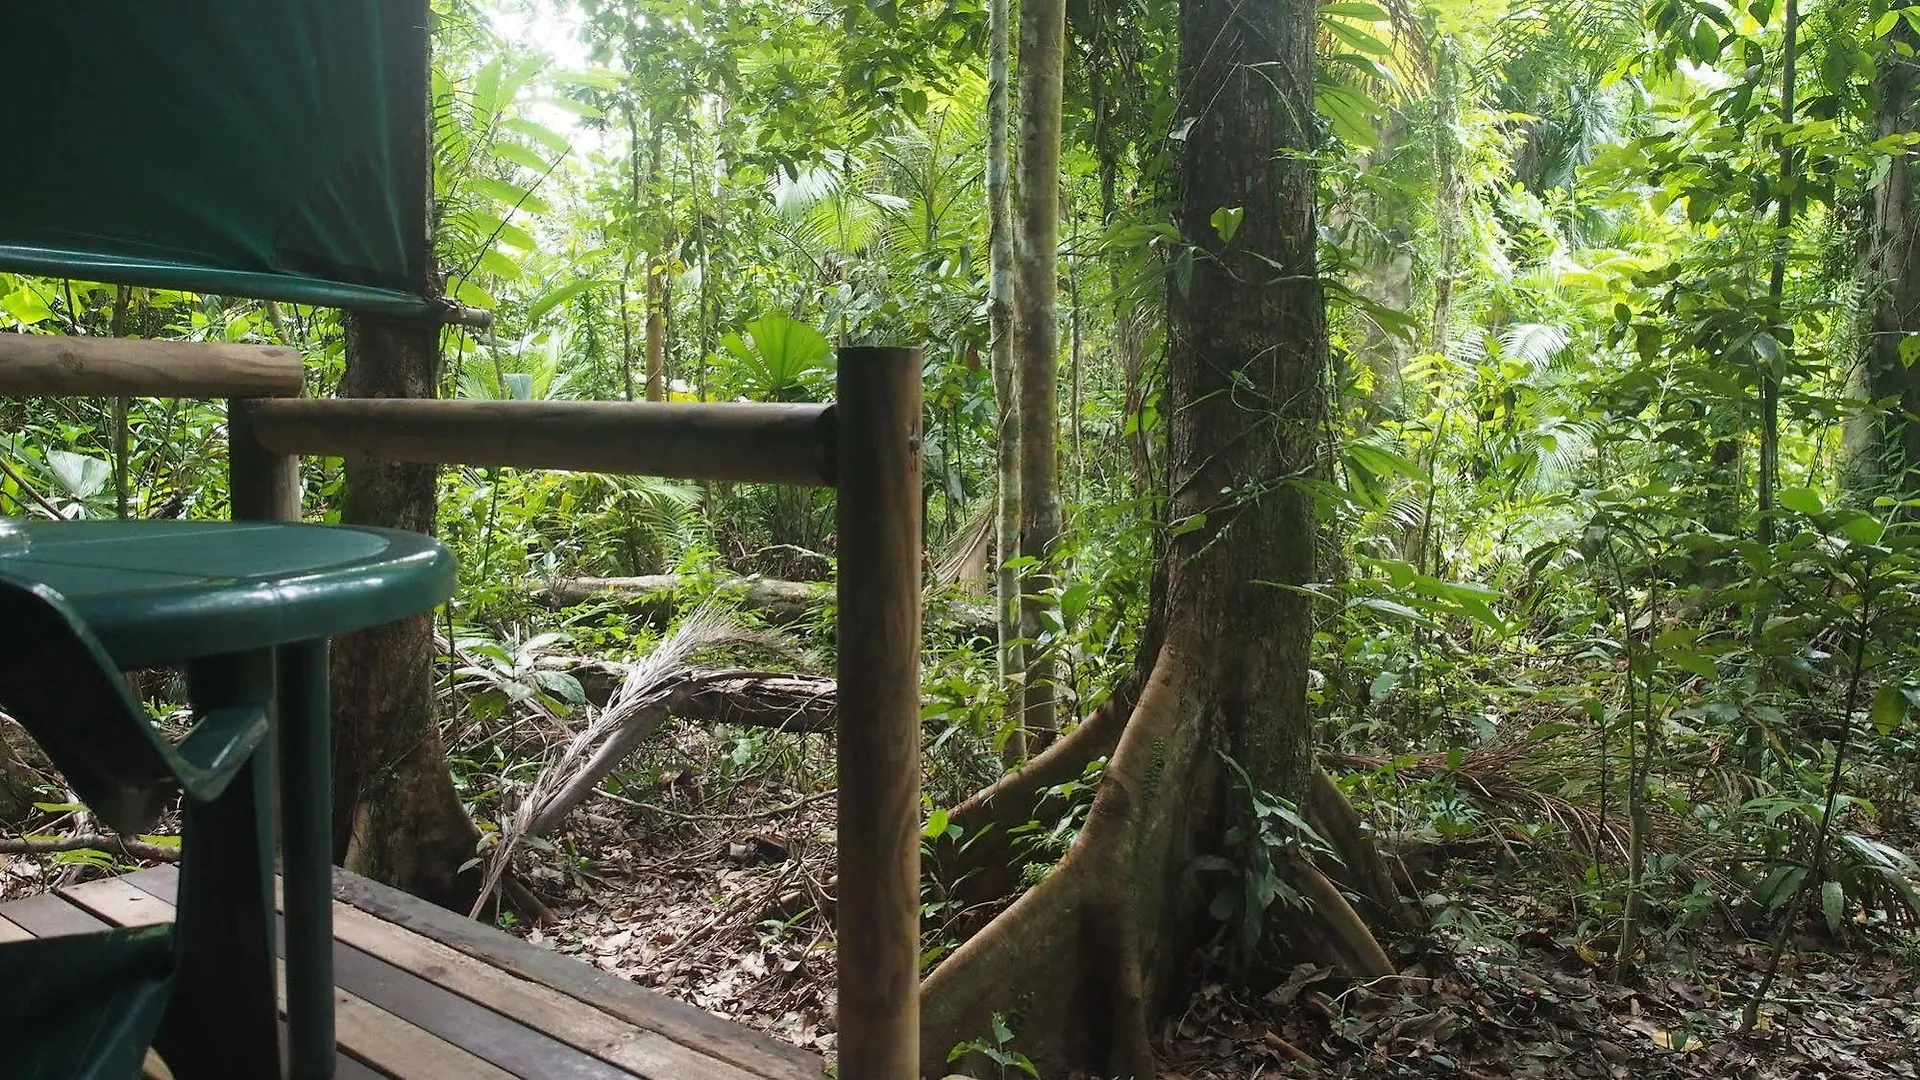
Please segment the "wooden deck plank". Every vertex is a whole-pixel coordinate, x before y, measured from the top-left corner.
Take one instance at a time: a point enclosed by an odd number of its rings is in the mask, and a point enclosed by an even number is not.
[[[381,1073],[404,1080],[515,1080],[513,1075],[336,986],[335,998],[337,1035],[343,1055],[336,1063],[336,1078],[354,1075],[377,1076]],[[109,878],[70,887],[60,893],[102,919],[121,925],[144,925],[172,920],[172,905],[122,878]],[[284,962],[278,965],[279,1006],[285,1012]]]
[[[106,928],[106,923],[53,893],[45,893],[0,905],[0,915],[35,937],[53,937],[82,933],[90,933]]]
[[[26,936],[57,936],[106,929],[110,923],[56,894],[43,894],[29,899],[36,902],[19,901],[2,906],[13,910],[18,903],[34,914],[27,916],[30,923],[51,928],[49,933],[42,935],[29,934],[24,926],[5,919],[0,919]],[[335,1080],[390,1080],[387,1076],[341,1053],[336,1062]],[[143,1080],[172,1080],[171,1072],[157,1055],[150,1050],[142,1072]],[[283,1019],[280,1032],[283,1043],[285,1036]]]
[[[723,1060],[766,1080],[821,1080],[823,1059],[753,1030],[644,989],[564,955],[530,944],[377,883],[335,870],[335,897],[383,922],[409,930],[491,966],[545,987],[637,1026],[659,1033],[679,1044]]]
[[[701,1080],[745,1080],[752,1075],[742,1068],[689,1049],[659,1033],[638,1027],[540,984],[524,980],[425,937],[386,923],[347,904],[335,907],[336,931],[340,939],[430,980],[454,992],[547,1033],[583,1051],[647,1078]]]
[[[27,940],[31,939],[35,936],[16,924],[4,918],[0,918],[0,943]]]
[[[601,1080],[630,1076],[664,1080],[821,1080],[824,1063],[814,1055],[639,987],[559,953],[546,950],[372,882],[335,871],[336,995],[341,1080],[371,1080],[383,1074],[407,1080],[538,1078]],[[109,924],[137,925],[170,920],[178,870],[169,865],[0,906],[0,941],[12,926],[20,936],[50,936],[97,930]]]
[[[516,1075],[556,1080],[631,1080],[631,1074],[425,980],[349,946],[337,944],[334,967],[341,987]],[[668,1080],[667,1074],[659,1074],[658,1080]]]
[[[402,982],[388,973],[366,969],[362,958],[375,958],[410,978],[422,980],[487,1010],[496,1027],[504,1016],[516,1027],[523,1025],[622,1071],[568,1071],[568,1052],[539,1055],[539,1076],[633,1075],[660,1080],[754,1080],[756,1074],[682,1045],[658,1033],[624,1021],[538,983],[525,980],[420,935],[386,923],[345,903],[335,902],[335,936],[342,945],[335,958],[341,986],[420,1023],[424,1019],[411,998],[391,1004],[367,990],[374,983]],[[121,879],[166,899],[177,885],[177,874],[165,867]],[[513,1069],[510,1059],[482,1051],[488,1059]],[[451,1041],[466,1045],[452,1034],[421,1023]],[[413,986],[415,998],[432,1000]],[[447,1020],[457,1027],[459,1009]]]

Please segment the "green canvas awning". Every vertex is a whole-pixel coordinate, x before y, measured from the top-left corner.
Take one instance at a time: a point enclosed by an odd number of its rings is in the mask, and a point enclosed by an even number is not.
[[[0,106],[0,270],[363,309],[418,310],[426,305],[431,271],[427,221],[428,7],[426,0],[199,0],[185,4],[104,0],[13,0],[0,5],[0,62],[8,92]]]

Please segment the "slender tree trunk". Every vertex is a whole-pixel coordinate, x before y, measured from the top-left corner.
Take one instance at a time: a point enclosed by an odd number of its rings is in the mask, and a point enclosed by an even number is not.
[[[115,488],[117,516],[123,520],[129,518],[130,506],[129,447],[130,437],[130,398],[122,396],[115,399],[113,407],[113,479]],[[116,338],[125,336],[125,326],[131,291],[129,286],[117,286],[110,322],[109,335]]]
[[[1761,425],[1758,470],[1757,509],[1759,513],[1759,539],[1770,545],[1774,536],[1772,514],[1778,482],[1779,396],[1783,369],[1789,366],[1793,346],[1784,334],[1774,334],[1781,351],[1777,359],[1763,358],[1760,382]],[[1776,192],[1777,219],[1769,281],[1769,317],[1777,327],[1786,323],[1783,305],[1785,272],[1794,213],[1791,186],[1796,167],[1794,147],[1780,141],[1780,174]],[[1799,11],[1797,0],[1786,0],[1780,115],[1783,126],[1794,121]]]
[[[1023,575],[1020,637],[1031,642],[1041,636],[1053,580],[1050,567],[1051,549],[1060,529],[1058,478],[1059,431],[1057,381],[1057,254],[1059,243],[1060,167],[1066,0],[1022,0],[1019,12],[1019,68],[1018,105],[1020,132],[1015,242],[1016,285],[1013,326],[1019,373],[1021,537],[1019,555],[1032,562]],[[1051,649],[1027,647],[1023,713],[1025,729],[1044,738],[1057,728],[1056,656]]]
[[[1914,199],[1920,163],[1910,154],[1894,158],[1874,193],[1866,269],[1867,285],[1872,297],[1871,323],[1856,382],[1859,395],[1871,402],[1888,402],[1885,413],[1864,415],[1852,423],[1848,441],[1849,484],[1863,493],[1878,494],[1890,487],[1901,493],[1917,489],[1913,474],[1920,461],[1920,365],[1908,365],[1901,356],[1901,343],[1920,331],[1920,218]],[[1891,50],[1880,59],[1877,133],[1881,138],[1920,131],[1920,63]],[[1902,20],[1891,35],[1894,42],[1920,48],[1920,37]]]
[[[1436,76],[1434,82],[1435,132],[1434,136],[1436,201],[1435,220],[1441,251],[1439,272],[1436,278],[1431,323],[1432,350],[1437,354],[1446,355],[1450,346],[1450,327],[1453,281],[1458,262],[1458,241],[1464,196],[1458,171],[1457,108],[1458,89],[1455,83],[1454,44],[1441,38],[1436,44]]]
[[[1120,154],[1113,131],[1116,106],[1112,59],[1113,29],[1108,8],[1109,0],[1093,0],[1088,81],[1094,116],[1093,133],[1099,180],[1102,229],[1111,226],[1116,217]],[[1146,395],[1140,328],[1141,318],[1123,289],[1122,267],[1125,257],[1116,253],[1108,259],[1109,291],[1114,329],[1114,344],[1121,372],[1123,420],[1141,416]],[[1133,479],[1140,490],[1147,490],[1152,480],[1152,467],[1148,431],[1138,425],[1121,436],[1128,449]]]
[[[1026,758],[1026,742],[1021,695],[1014,689],[1024,670],[1024,652],[1019,644],[1020,574],[1012,565],[1020,547],[1020,430],[1012,323],[1013,319],[1014,259],[1010,190],[1009,105],[1010,0],[990,0],[989,128],[986,185],[990,230],[989,328],[991,341],[991,369],[998,413],[996,459],[997,490],[995,546],[999,676],[1013,730],[1005,747],[1004,758],[1012,763]]]
[[[618,288],[618,298],[622,337],[622,395],[626,401],[635,401],[634,354],[630,300],[627,282],[631,276],[632,266],[630,261],[621,277]]]
[[[333,639],[331,677],[334,711],[336,856],[347,869],[463,911],[477,894],[478,876],[460,869],[474,855],[479,835],[454,790],[435,713],[431,614],[423,614],[394,624]],[[439,374],[439,326],[427,320],[350,315],[347,320],[347,366],[339,391],[341,397],[434,398]],[[436,470],[430,466],[347,458],[342,521],[434,534],[437,522]]]
[[[1174,283],[1170,394],[1174,515],[1202,525],[1173,538],[1165,569],[1164,630],[1143,656],[1138,688],[1122,709],[1098,713],[955,817],[972,837],[976,815],[1021,814],[1035,793],[1099,756],[1110,756],[1086,824],[1063,860],[1041,881],[944,961],[923,984],[923,1070],[941,1076],[947,1048],[988,1031],[996,1011],[1014,1017],[1015,1047],[1035,1059],[1043,1076],[1154,1077],[1149,1021],[1177,1002],[1214,885],[1191,870],[1198,854],[1231,854],[1223,835],[1234,819],[1219,754],[1230,755],[1264,789],[1303,804],[1315,773],[1306,696],[1311,602],[1295,588],[1313,579],[1316,507],[1308,488],[1320,451],[1327,327],[1315,260],[1314,165],[1315,8],[1309,0],[1246,5],[1236,0],[1183,0],[1180,19],[1182,109],[1173,122],[1187,127],[1178,222],[1196,258],[1189,288]],[[1313,915],[1287,918],[1362,975],[1384,974],[1385,957],[1340,894],[1311,866],[1288,866],[1287,877],[1318,900]],[[1223,242],[1209,221],[1221,208],[1242,208],[1245,217],[1232,242]]]
[[[661,402],[666,400],[665,359],[664,345],[665,327],[663,307],[662,267],[657,263],[650,263],[647,272],[647,293],[646,346],[647,364],[646,401]]]

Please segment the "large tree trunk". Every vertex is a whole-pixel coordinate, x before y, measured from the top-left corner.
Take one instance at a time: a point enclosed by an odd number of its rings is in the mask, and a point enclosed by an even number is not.
[[[991,367],[998,415],[996,457],[997,488],[995,546],[999,677],[1015,727],[1004,749],[1007,761],[1018,762],[1027,756],[1021,695],[1012,690],[1024,669],[1024,653],[1019,643],[1020,575],[1013,565],[1020,543],[1020,432],[1013,332],[1014,260],[1012,209],[1010,194],[1009,72],[1011,0],[990,0],[989,128],[986,185],[990,231],[989,327],[991,342]]]
[[[1869,401],[1889,401],[1884,414],[1861,416],[1848,431],[1850,484],[1858,490],[1876,494],[1889,486],[1912,491],[1911,471],[1920,464],[1920,389],[1920,365],[1909,365],[1902,360],[1900,345],[1910,335],[1920,332],[1920,213],[1916,213],[1914,193],[1920,174],[1920,161],[1910,154],[1894,158],[1874,193],[1866,272],[1873,301],[1870,330],[1857,380],[1860,394]],[[1877,129],[1881,137],[1920,131],[1920,64],[1890,49],[1881,59]],[[1920,46],[1920,36],[1902,21],[1894,31],[1893,41]]]
[[[1174,288],[1170,382],[1174,516],[1194,525],[1175,539],[1168,557],[1164,636],[1144,662],[1139,694],[1117,737],[1097,718],[1042,755],[994,796],[1016,806],[1029,796],[1017,778],[1074,775],[1076,760],[1112,751],[1085,826],[1058,867],[939,966],[923,984],[923,1069],[935,1073],[954,1044],[987,1033],[996,1011],[1011,1016],[1016,1048],[1034,1058],[1046,1077],[1083,1069],[1100,1076],[1153,1077],[1148,1022],[1177,1000],[1215,882],[1199,881],[1190,869],[1197,854],[1229,854],[1223,835],[1235,812],[1220,754],[1230,756],[1266,791],[1304,803],[1314,771],[1305,684],[1312,615],[1308,600],[1293,588],[1313,578],[1316,524],[1312,495],[1293,481],[1312,477],[1318,452],[1327,330],[1314,256],[1314,5],[1306,0],[1246,6],[1234,0],[1182,0],[1180,26],[1186,140],[1178,223],[1194,254],[1191,282]],[[1289,880],[1321,900],[1320,919],[1347,928],[1336,953],[1366,974],[1380,974],[1386,959],[1340,897],[1311,866],[1288,868]],[[1216,229],[1212,221],[1221,210],[1243,213],[1238,229]]]
[[[478,877],[459,868],[474,856],[478,834],[453,789],[435,713],[431,615],[422,615],[383,627],[334,639],[331,671],[334,717],[336,858],[349,870],[463,911],[476,895]],[[438,384],[439,328],[433,321],[353,315],[347,319],[347,367],[340,389],[341,397],[433,397]],[[434,534],[437,514],[436,474],[434,467],[348,458],[342,521]]]
[[[1057,266],[1066,0],[1022,0],[1019,12],[1019,118],[1021,143],[1017,210],[1014,332],[1019,371],[1020,457],[1020,556],[1033,561],[1022,590],[1021,638],[1031,641],[1040,636],[1053,576],[1049,573],[1051,549],[1059,531],[1057,365]],[[1056,657],[1049,649],[1027,648],[1023,726],[1044,737],[1056,728]]]

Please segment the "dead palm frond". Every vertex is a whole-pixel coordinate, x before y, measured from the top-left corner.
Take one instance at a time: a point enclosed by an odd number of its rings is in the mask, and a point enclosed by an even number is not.
[[[502,826],[488,861],[481,891],[471,914],[476,918],[498,886],[515,850],[525,838],[549,831],[641,742],[669,717],[674,700],[687,691],[693,657],[706,650],[724,646],[753,646],[798,659],[801,651],[784,635],[744,626],[731,609],[710,601],[690,613],[646,657],[633,665],[609,702],[544,767]]]

